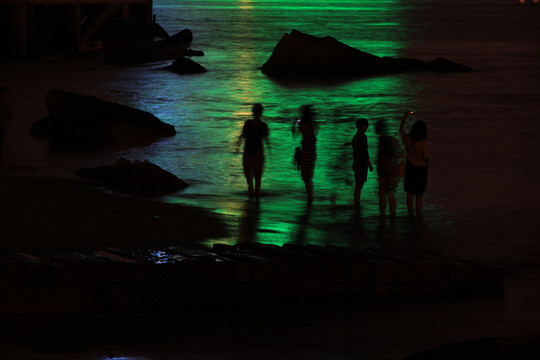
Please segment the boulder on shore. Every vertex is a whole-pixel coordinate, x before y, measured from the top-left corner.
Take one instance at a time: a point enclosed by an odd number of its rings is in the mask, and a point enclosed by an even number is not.
[[[151,113],[123,105],[103,100],[90,96],[86,96],[71,92],[59,90],[52,90],[47,93],[46,99],[49,115],[33,124],[30,132],[35,136],[49,138],[53,148],[75,148],[97,146],[118,146],[123,147],[138,146],[150,143],[162,137],[174,136],[176,132],[174,126],[164,123]]]
[[[462,72],[469,72],[473,70],[443,58],[439,58],[427,63],[419,60],[376,56],[349,46],[329,36],[321,38],[294,30],[289,34],[285,34],[278,43],[269,59],[261,68],[262,73],[271,76],[284,76],[288,77],[299,76],[345,77],[354,77],[380,75],[413,71]]]
[[[82,168],[75,172],[76,175],[83,178],[96,181],[116,192],[145,197],[156,197],[173,193],[186,188],[189,185],[171,173],[164,170],[158,166],[147,161],[142,162],[138,161],[133,162],[123,159],[118,161],[115,165],[92,168]]]

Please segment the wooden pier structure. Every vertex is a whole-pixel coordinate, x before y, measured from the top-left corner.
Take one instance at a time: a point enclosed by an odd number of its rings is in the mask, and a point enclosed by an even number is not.
[[[15,57],[29,55],[42,52],[58,52],[73,51],[99,45],[104,38],[110,35],[111,31],[126,31],[127,23],[133,29],[150,29],[154,21],[152,12],[153,0],[0,0],[0,57]]]

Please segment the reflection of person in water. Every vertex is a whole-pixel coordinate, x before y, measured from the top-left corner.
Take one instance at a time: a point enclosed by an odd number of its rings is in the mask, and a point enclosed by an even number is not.
[[[420,120],[415,122],[408,134],[404,131],[404,126],[407,119],[413,112],[405,112],[399,128],[401,137],[407,153],[406,172],[404,184],[404,189],[407,193],[407,204],[409,215],[413,215],[413,201],[416,197],[416,205],[415,209],[417,215],[421,215],[422,211],[422,197],[427,185],[427,172],[429,157],[429,152],[427,142],[427,127],[425,122]]]
[[[7,105],[4,100],[7,90],[0,87],[0,176],[3,172],[3,145],[5,136],[5,132],[6,124],[10,117],[10,113]]]
[[[310,204],[313,199],[314,187],[313,182],[314,170],[316,158],[316,140],[314,114],[311,105],[306,105],[302,107],[301,114],[301,118],[293,124],[292,131],[294,134],[298,126],[298,131],[302,134],[302,143],[300,159],[300,167],[302,179],[305,184],[308,201]]]
[[[390,210],[390,216],[395,218],[396,206],[395,193],[399,179],[399,172],[398,153],[399,143],[397,139],[387,134],[387,131],[385,122],[381,120],[376,123],[375,130],[379,136],[377,160],[377,167],[379,187],[379,208],[381,217],[385,215],[387,202],[388,202]]]
[[[243,159],[243,167],[244,173],[248,186],[249,195],[251,198],[254,194],[258,198],[260,194],[261,182],[264,164],[264,150],[263,141],[264,139],[269,147],[268,136],[268,127],[266,123],[260,120],[263,112],[263,106],[257,102],[252,108],[253,119],[246,121],[243,127],[242,134],[240,135],[239,142],[243,139],[245,140]],[[255,187],[253,184],[253,179],[255,182]]]
[[[253,243],[257,240],[259,224],[259,210],[260,202],[256,201],[246,200],[246,202],[244,205],[242,214],[239,220],[238,227],[238,233],[237,244],[249,243]]]
[[[374,170],[369,157],[367,137],[366,137],[365,133],[368,127],[368,121],[363,118],[356,120],[356,125],[357,131],[352,140],[353,154],[353,170],[355,179],[354,200],[354,205],[357,209],[360,205],[360,199],[361,191],[367,178],[368,167],[370,172]]]

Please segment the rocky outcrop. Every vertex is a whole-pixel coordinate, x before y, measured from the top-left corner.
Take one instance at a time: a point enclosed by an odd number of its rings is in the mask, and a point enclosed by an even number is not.
[[[157,41],[150,40],[131,35],[122,37],[114,37],[105,42],[105,59],[110,62],[130,64],[154,62],[175,59],[181,56],[203,56],[205,52],[191,49],[191,43],[193,39],[193,35],[190,29],[184,29],[171,36],[167,34],[161,34],[163,38]]]
[[[150,143],[160,138],[175,135],[176,131],[172,125],[166,124],[150,113],[127,106],[102,100],[94,97],[81,95],[76,93],[59,90],[50,90],[46,98],[49,115],[33,124],[30,132],[35,136],[49,138],[53,147],[58,148],[72,148],[94,146],[116,146],[129,147]]]
[[[285,34],[278,43],[269,59],[261,68],[262,73],[271,76],[280,76],[353,77],[380,75],[413,71],[462,72],[468,72],[473,70],[465,66],[440,58],[426,63],[420,60],[388,57],[379,57],[351,47],[338,41],[334,38],[329,36],[320,38],[294,30],[289,34]]]
[[[169,66],[164,69],[166,69],[178,74],[183,75],[192,74],[203,73],[207,71],[203,66],[197,63],[190,59],[183,57],[181,57],[176,60]]]
[[[92,168],[83,168],[78,170],[75,174],[80,177],[96,181],[102,184],[116,192],[145,197],[155,197],[173,193],[188,187],[188,184],[169,172],[162,169],[158,166],[147,161],[141,162],[132,162],[125,160],[120,160],[115,165]]]

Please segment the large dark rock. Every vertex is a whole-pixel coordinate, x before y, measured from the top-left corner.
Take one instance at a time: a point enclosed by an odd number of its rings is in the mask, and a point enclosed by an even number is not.
[[[116,165],[107,166],[92,168],[83,168],[78,170],[75,174],[80,177],[96,181],[117,192],[121,193],[147,197],[155,197],[173,193],[185,188],[189,185],[174,175],[147,161],[141,162],[132,162],[125,160],[119,160]]]
[[[299,76],[350,77],[367,76],[416,71],[463,72],[468,72],[472,69],[445,59],[439,58],[428,63],[419,60],[385,57],[379,57],[348,46],[329,36],[320,38],[294,30],[289,34],[285,34],[278,43],[269,59],[260,69],[264,74],[272,76]]]
[[[175,135],[176,131],[172,125],[166,124],[150,113],[127,106],[102,100],[94,97],[81,95],[76,93],[59,90],[50,90],[46,98],[49,115],[33,124],[31,132],[34,136],[50,138],[52,146],[56,148],[70,147],[107,146],[137,146],[155,141],[160,138]]]
[[[203,73],[207,71],[203,66],[197,63],[190,59],[183,57],[181,57],[176,60],[169,66],[164,68],[181,75],[192,74]]]

